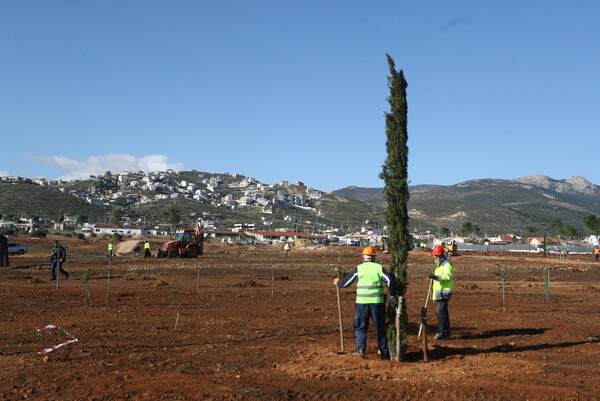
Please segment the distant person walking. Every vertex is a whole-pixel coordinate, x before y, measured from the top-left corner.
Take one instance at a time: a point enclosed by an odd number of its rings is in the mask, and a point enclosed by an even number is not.
[[[435,268],[433,273],[428,276],[433,282],[431,297],[436,303],[436,309],[438,324],[438,332],[434,338],[440,340],[449,339],[451,335],[450,321],[449,317],[448,304],[449,300],[451,299],[454,281],[454,267],[448,260],[445,255],[444,250],[442,246],[433,246],[432,253],[435,259]]]
[[[108,257],[111,258],[114,256],[114,244],[111,240],[108,244]]]
[[[600,246],[596,246],[594,249],[593,254],[594,252],[594,259],[595,261],[599,261],[600,257]]]
[[[286,242],[283,247],[284,252],[284,256],[286,257],[288,256],[288,252],[289,252],[291,248],[289,243],[287,242]]]
[[[343,279],[334,279],[333,284],[343,288],[350,286],[353,282],[357,283],[354,323],[356,338],[356,350],[353,354],[361,357],[365,356],[367,333],[370,321],[372,319],[375,326],[379,352],[381,359],[390,360],[390,355],[385,332],[385,305],[384,282],[388,287],[392,307],[397,309],[397,300],[395,292],[394,279],[379,263],[375,263],[376,253],[374,247],[368,246],[362,250],[362,263],[355,268]]]
[[[144,258],[151,257],[150,244],[148,240],[146,240],[144,244],[145,253],[144,254]]]
[[[0,267],[9,267],[8,242],[8,241],[7,237],[2,234],[0,234]]]
[[[62,268],[63,265],[66,260],[67,252],[65,248],[61,244],[60,246],[59,240],[55,241],[55,246],[53,250],[50,258],[51,262],[51,280],[56,280],[56,270],[58,267],[58,271],[64,275],[67,280],[70,274]]]

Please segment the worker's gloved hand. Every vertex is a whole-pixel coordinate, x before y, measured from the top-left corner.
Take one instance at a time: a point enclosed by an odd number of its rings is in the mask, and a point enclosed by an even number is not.
[[[390,304],[393,309],[397,309],[398,307],[398,298],[396,297],[390,297]]]
[[[433,274],[429,274],[428,278],[435,280],[437,279],[435,275]]]
[[[339,278],[334,278],[333,283],[334,285],[338,285],[337,284],[339,280]]]

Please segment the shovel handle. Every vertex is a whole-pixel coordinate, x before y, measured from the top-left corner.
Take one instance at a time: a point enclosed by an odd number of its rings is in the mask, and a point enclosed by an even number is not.
[[[433,283],[433,279],[431,279],[429,285],[427,296],[425,302],[424,310],[426,311],[428,303],[428,301],[431,295],[431,292]],[[423,327],[423,320],[422,320],[419,325],[418,338],[420,338]]]

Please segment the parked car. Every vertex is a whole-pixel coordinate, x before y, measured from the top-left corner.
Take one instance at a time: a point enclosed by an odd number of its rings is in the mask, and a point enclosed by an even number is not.
[[[8,245],[8,254],[13,255],[17,254],[22,255],[27,252],[28,252],[28,247],[24,245],[21,245],[17,243],[13,242],[9,242]]]

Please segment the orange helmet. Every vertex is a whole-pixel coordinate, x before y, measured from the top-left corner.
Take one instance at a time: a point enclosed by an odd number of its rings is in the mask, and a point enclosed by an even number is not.
[[[363,255],[375,256],[376,254],[375,249],[371,246],[367,246],[369,247],[364,248],[362,252],[362,256]]]
[[[432,249],[432,255],[435,256],[443,256],[444,254],[444,250],[441,245],[440,247],[438,244],[438,246],[434,246]]]

